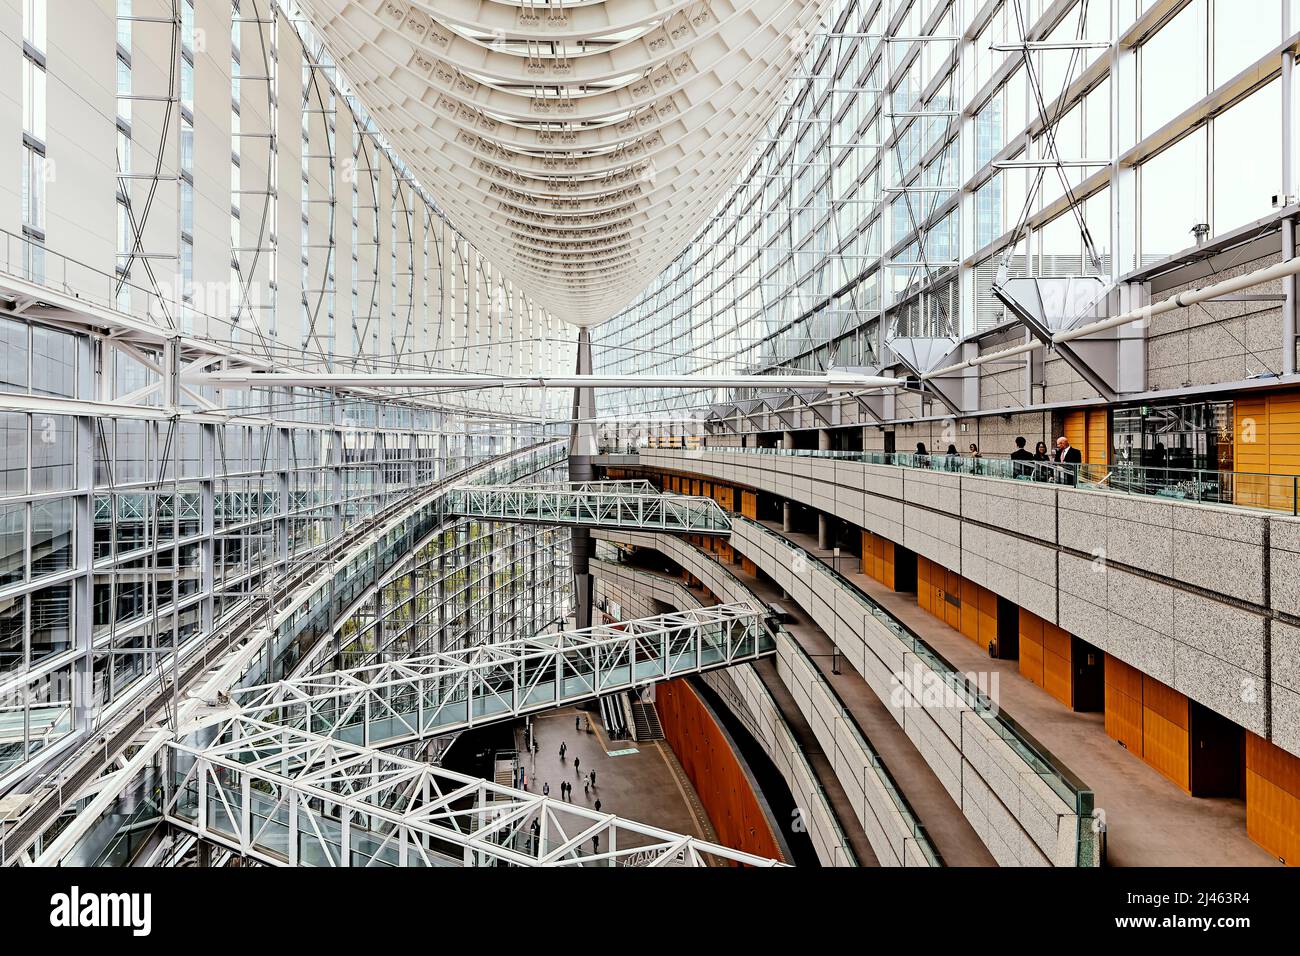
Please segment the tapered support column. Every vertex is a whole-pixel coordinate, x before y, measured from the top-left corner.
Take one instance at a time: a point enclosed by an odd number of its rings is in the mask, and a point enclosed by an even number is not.
[[[573,417],[569,455],[569,479],[575,483],[594,480],[594,457],[598,451],[595,427],[595,397],[593,388],[586,386],[574,388]],[[571,559],[574,578],[576,617],[576,627],[582,629],[592,626],[593,584],[589,564],[594,548],[590,528],[573,528],[572,533]],[[588,330],[584,328],[579,332],[576,375],[592,374],[591,344]]]
[[[788,501],[784,501],[783,506],[782,523],[784,532],[789,534],[793,529],[793,513],[792,504]]]
[[[828,518],[825,514],[818,514],[818,549],[827,549],[831,547],[830,540],[830,526]]]

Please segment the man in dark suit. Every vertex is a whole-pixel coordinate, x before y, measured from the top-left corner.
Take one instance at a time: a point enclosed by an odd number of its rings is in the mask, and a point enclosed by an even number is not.
[[[1022,436],[1015,439],[1016,450],[1011,453],[1009,457],[1013,462],[1013,477],[1028,476],[1032,470],[1032,466],[1025,463],[1033,461],[1033,455],[1026,448],[1026,439]]]
[[[1060,484],[1075,485],[1077,480],[1078,468],[1082,461],[1080,452],[1071,446],[1067,437],[1062,436],[1057,439],[1054,460],[1058,464],[1056,479]]]

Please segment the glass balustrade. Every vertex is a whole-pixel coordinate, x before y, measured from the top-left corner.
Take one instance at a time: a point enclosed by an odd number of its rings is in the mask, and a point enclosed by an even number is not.
[[[1300,514],[1300,475],[1148,467],[1128,463],[1061,465],[1048,461],[901,452],[760,448],[711,446],[688,451],[692,455],[725,454],[803,458],[919,469],[946,473],[1074,487],[1086,491],[1109,491],[1119,493]],[[652,452],[659,449],[624,446],[601,450],[604,455],[638,455],[642,450]]]

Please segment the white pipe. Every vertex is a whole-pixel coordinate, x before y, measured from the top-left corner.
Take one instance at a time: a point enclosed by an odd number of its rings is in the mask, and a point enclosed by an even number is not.
[[[240,371],[201,372],[182,377],[182,381],[221,388],[280,387],[461,389],[474,388],[577,388],[588,387],[611,388],[781,388],[848,389],[893,387],[898,381],[891,376],[872,376],[846,372],[829,372],[816,375],[765,375],[731,376],[706,374],[674,376],[618,375],[517,376],[441,373],[366,373],[340,374],[301,372],[254,372]]]

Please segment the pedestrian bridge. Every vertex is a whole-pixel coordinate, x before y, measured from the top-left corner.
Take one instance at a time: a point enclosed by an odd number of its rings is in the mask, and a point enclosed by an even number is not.
[[[232,691],[230,703],[198,717],[206,725],[231,717],[295,729],[365,747],[384,748],[597,697],[648,683],[751,661],[775,653],[775,642],[764,625],[762,612],[750,603],[735,603],[580,629],[291,679]]]
[[[646,481],[621,481],[499,486],[462,486],[451,489],[446,498],[446,507],[451,514],[493,521],[534,523],[580,527],[702,534],[730,534],[731,522],[726,512],[712,498],[659,493]]]
[[[207,731],[169,744],[174,777],[163,815],[172,825],[270,865],[410,867],[457,866],[695,866],[718,865],[780,866],[778,862],[597,811],[283,725],[272,725],[242,715],[228,722],[210,743],[200,744]]]

